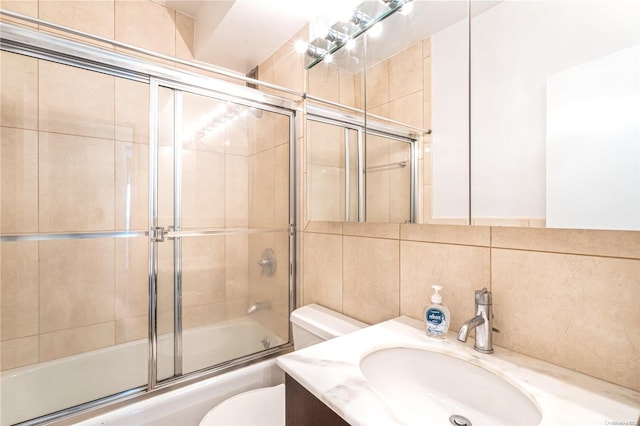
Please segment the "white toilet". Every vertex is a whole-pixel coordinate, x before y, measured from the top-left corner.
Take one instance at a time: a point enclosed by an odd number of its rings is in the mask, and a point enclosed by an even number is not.
[[[285,385],[281,384],[273,387],[261,388],[245,392],[225,400],[209,411],[200,422],[200,426],[283,426],[285,422]],[[368,325],[319,305],[313,304],[299,308],[292,313],[291,318],[295,351],[363,328]]]

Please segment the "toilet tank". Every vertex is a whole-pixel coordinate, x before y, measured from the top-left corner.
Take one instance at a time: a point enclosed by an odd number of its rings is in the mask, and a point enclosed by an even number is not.
[[[311,304],[296,309],[291,315],[294,345],[295,350],[297,350],[361,329],[369,325],[329,309],[316,304]]]

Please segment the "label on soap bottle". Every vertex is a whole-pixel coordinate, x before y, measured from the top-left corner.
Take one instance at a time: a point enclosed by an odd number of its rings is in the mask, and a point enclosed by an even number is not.
[[[440,310],[435,308],[427,309],[426,315],[427,331],[432,334],[445,334],[445,316],[444,312]]]

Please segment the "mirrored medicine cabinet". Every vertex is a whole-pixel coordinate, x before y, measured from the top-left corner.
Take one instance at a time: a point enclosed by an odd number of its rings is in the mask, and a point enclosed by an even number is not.
[[[321,62],[307,70],[308,103],[361,120],[359,148],[357,128],[307,120],[307,220],[450,224],[622,230],[640,230],[640,23],[640,3],[633,1],[553,1],[414,1],[412,14],[396,13],[383,20],[381,34],[364,33],[350,50],[343,48],[334,53],[332,63]],[[367,132],[368,127],[381,126],[415,140],[413,158],[408,144]]]

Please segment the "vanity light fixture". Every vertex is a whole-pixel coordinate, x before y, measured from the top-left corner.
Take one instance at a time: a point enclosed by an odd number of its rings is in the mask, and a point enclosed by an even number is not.
[[[365,0],[344,19],[329,27],[323,27],[320,35],[308,43],[300,39],[295,44],[295,51],[306,54],[306,68],[309,69],[321,62],[329,63],[333,61],[333,54],[344,46],[346,50],[352,50],[355,46],[355,39],[371,29],[371,34],[374,38],[381,33],[382,29],[380,22],[397,11],[404,15],[409,14],[413,8],[413,0],[381,0],[375,1]]]

